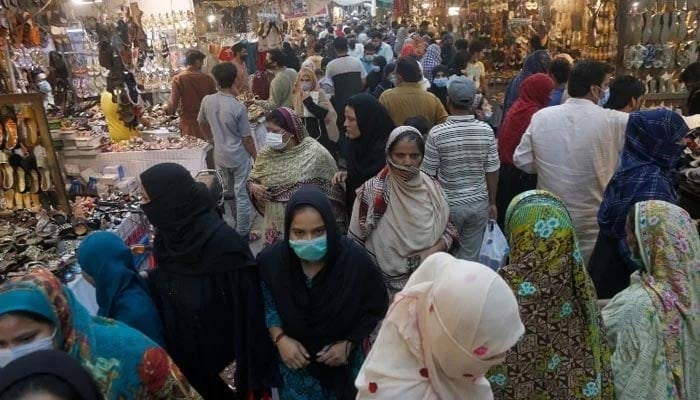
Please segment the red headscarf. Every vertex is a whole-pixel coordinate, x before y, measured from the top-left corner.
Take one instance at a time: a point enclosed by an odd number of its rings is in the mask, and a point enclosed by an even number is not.
[[[416,55],[415,48],[414,44],[410,43],[404,45],[401,52],[401,57],[410,56],[414,56]]]
[[[508,111],[499,131],[498,142],[498,149],[501,162],[512,165],[513,163],[513,155],[525,131],[529,125],[533,115],[538,111],[548,105],[550,101],[551,93],[555,86],[554,81],[546,74],[542,73],[538,73],[530,76],[524,80],[520,87],[519,97]]]

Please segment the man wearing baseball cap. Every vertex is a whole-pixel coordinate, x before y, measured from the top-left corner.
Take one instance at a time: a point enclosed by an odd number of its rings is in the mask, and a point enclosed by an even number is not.
[[[478,91],[474,81],[462,76],[451,76],[447,88],[448,95],[447,102],[450,115],[445,123],[435,126],[428,135],[422,167],[423,172],[438,179],[445,190],[450,208],[450,219],[460,231],[460,245],[456,257],[477,262],[485,229],[489,220],[497,218],[496,193],[500,165],[494,132],[488,124],[475,118],[475,113],[477,106]]]

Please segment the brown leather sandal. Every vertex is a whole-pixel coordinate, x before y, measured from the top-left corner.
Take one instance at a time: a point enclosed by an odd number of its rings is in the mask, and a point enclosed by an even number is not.
[[[7,141],[5,145],[6,149],[13,149],[17,146],[18,142],[18,130],[16,122],[11,118],[7,118],[4,122],[4,129],[7,135]]]

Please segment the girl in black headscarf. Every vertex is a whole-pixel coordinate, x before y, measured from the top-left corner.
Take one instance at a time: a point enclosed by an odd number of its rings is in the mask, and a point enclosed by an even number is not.
[[[272,349],[266,337],[263,315],[263,306],[258,274],[247,242],[223,221],[213,208],[213,201],[205,185],[194,181],[189,172],[179,164],[163,163],[150,168],[140,175],[144,193],[144,203],[141,207],[156,230],[154,253],[157,266],[149,275],[149,284],[164,325],[166,344],[172,357],[190,382],[205,399],[236,398],[218,374],[235,359],[237,364],[236,379],[239,395],[243,398],[248,390],[257,390],[270,385],[268,369],[272,366]]]
[[[366,92],[372,94],[377,86],[383,81],[384,75],[384,69],[387,65],[387,61],[385,57],[381,56],[375,56],[372,63],[372,70],[368,73],[366,78],[367,86]]]
[[[347,163],[347,172],[338,172],[334,178],[334,183],[346,182],[346,201],[345,205],[347,214],[351,215],[357,188],[384,168],[386,164],[385,153],[385,146],[389,135],[395,126],[385,107],[373,96],[369,94],[358,94],[348,99],[345,108],[345,123],[346,133],[350,141]]]
[[[365,250],[339,232],[330,203],[318,187],[304,186],[287,203],[285,214],[285,240],[263,250],[258,256],[265,299],[265,316],[271,339],[276,344],[280,357],[280,369],[284,382],[280,392],[280,399],[330,400],[348,400],[356,398],[354,380],[364,359],[361,345],[383,317],[388,307],[388,296],[379,270]]]
[[[92,376],[78,362],[65,352],[52,350],[34,352],[15,360],[0,370],[0,400],[21,400],[39,395],[43,395],[53,399],[66,400],[103,400],[104,398]]]

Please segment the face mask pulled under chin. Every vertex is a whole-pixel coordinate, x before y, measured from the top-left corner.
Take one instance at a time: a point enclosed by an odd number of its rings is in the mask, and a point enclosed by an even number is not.
[[[38,351],[47,350],[53,350],[53,340],[56,334],[55,329],[53,335],[33,341],[33,342],[10,348],[4,349],[0,349],[0,368],[6,367],[10,362],[27,355]]]

